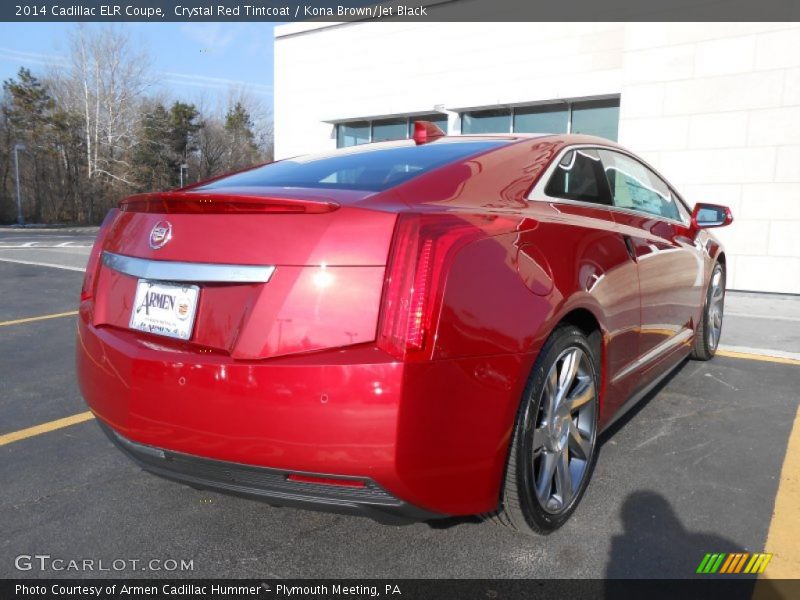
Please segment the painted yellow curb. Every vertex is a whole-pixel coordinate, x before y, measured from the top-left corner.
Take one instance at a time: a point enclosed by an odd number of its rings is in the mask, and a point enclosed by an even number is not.
[[[758,354],[718,349],[715,355],[725,357],[759,361],[800,366],[800,360],[786,357],[773,356],[762,354]]]
[[[772,579],[787,579],[800,578],[800,407],[798,409],[787,447],[771,522],[764,551],[772,553],[773,557],[763,576]]]

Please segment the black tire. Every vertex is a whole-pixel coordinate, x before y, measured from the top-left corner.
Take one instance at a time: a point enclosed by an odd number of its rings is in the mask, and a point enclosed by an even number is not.
[[[696,360],[705,361],[709,360],[715,356],[718,347],[724,313],[724,303],[726,276],[724,265],[718,262],[713,267],[706,292],[702,315],[696,329],[692,353],[692,358]],[[717,307],[712,297],[717,285],[722,292]],[[718,327],[714,329],[717,317],[718,319]],[[717,331],[710,336],[709,331]],[[718,316],[716,311],[718,308]]]
[[[485,516],[496,523],[528,535],[548,534],[564,524],[577,507],[589,481],[596,461],[597,405],[597,395],[600,388],[598,355],[583,332],[574,326],[566,325],[556,329],[544,345],[534,365],[524,392],[516,420],[513,438],[510,449],[499,507],[495,512]],[[588,385],[589,377],[593,386],[593,397],[586,405],[592,404],[591,429],[591,450],[584,464],[585,470],[572,498],[556,513],[545,509],[535,490],[535,480],[541,476],[544,481],[542,457],[547,450],[543,447],[537,459],[534,455],[534,431],[541,422],[545,410],[545,388],[549,376],[557,361],[572,348],[579,348],[589,359],[581,364],[590,364],[588,374],[579,380],[576,375],[575,382]],[[556,483],[551,476],[552,486],[556,490]],[[577,427],[578,417],[574,419]],[[539,472],[535,472],[538,463]]]

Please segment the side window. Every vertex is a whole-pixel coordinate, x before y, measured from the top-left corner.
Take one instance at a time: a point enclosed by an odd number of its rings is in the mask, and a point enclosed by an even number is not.
[[[605,173],[611,193],[614,206],[639,211],[674,220],[681,221],[681,213],[678,207],[679,200],[675,198],[667,184],[641,163],[625,155],[616,152],[605,150],[598,150],[599,154],[603,162]]]
[[[567,152],[560,161],[547,184],[545,194],[551,197],[609,205],[610,201],[599,156],[594,149],[580,149]]]

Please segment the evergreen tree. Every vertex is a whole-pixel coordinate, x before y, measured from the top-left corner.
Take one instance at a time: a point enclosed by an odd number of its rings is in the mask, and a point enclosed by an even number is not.
[[[171,143],[173,131],[171,113],[159,102],[154,102],[142,110],[137,128],[137,141],[132,158],[134,178],[140,191],[149,191],[174,187],[176,163]]]
[[[180,163],[187,163],[189,155],[197,149],[195,137],[202,124],[198,122],[199,113],[194,105],[176,101],[172,106],[170,110],[170,124],[171,128],[170,141],[172,149]]]
[[[51,174],[47,173],[45,160],[53,156],[55,148],[49,142],[53,132],[52,114],[55,104],[45,86],[27,68],[20,68],[16,79],[8,79],[2,85],[8,101],[5,111],[9,133],[14,145],[20,143],[26,147],[25,160],[21,161],[20,177],[25,193],[24,214],[35,221],[41,221],[45,188],[53,183]]]
[[[250,114],[241,102],[237,102],[227,111],[224,128],[229,139],[228,163],[227,167],[231,170],[241,169],[257,162],[259,153],[255,141],[254,126]]]
[[[10,101],[8,108],[9,125],[21,135],[40,133],[48,125],[49,115],[54,107],[54,102],[47,90],[37,78],[27,69],[23,67],[18,70],[17,79],[8,79],[3,84],[3,89],[9,95]]]

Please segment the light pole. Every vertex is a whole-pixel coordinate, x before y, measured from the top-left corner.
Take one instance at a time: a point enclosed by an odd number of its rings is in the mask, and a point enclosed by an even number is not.
[[[24,219],[22,214],[21,193],[20,187],[19,164],[18,153],[25,150],[24,144],[18,143],[14,145],[15,169],[16,188],[17,204],[17,222],[20,226],[24,224]]]
[[[188,164],[184,163],[180,165],[180,188],[184,187],[184,170],[186,170],[187,174],[187,180],[188,178]]]

